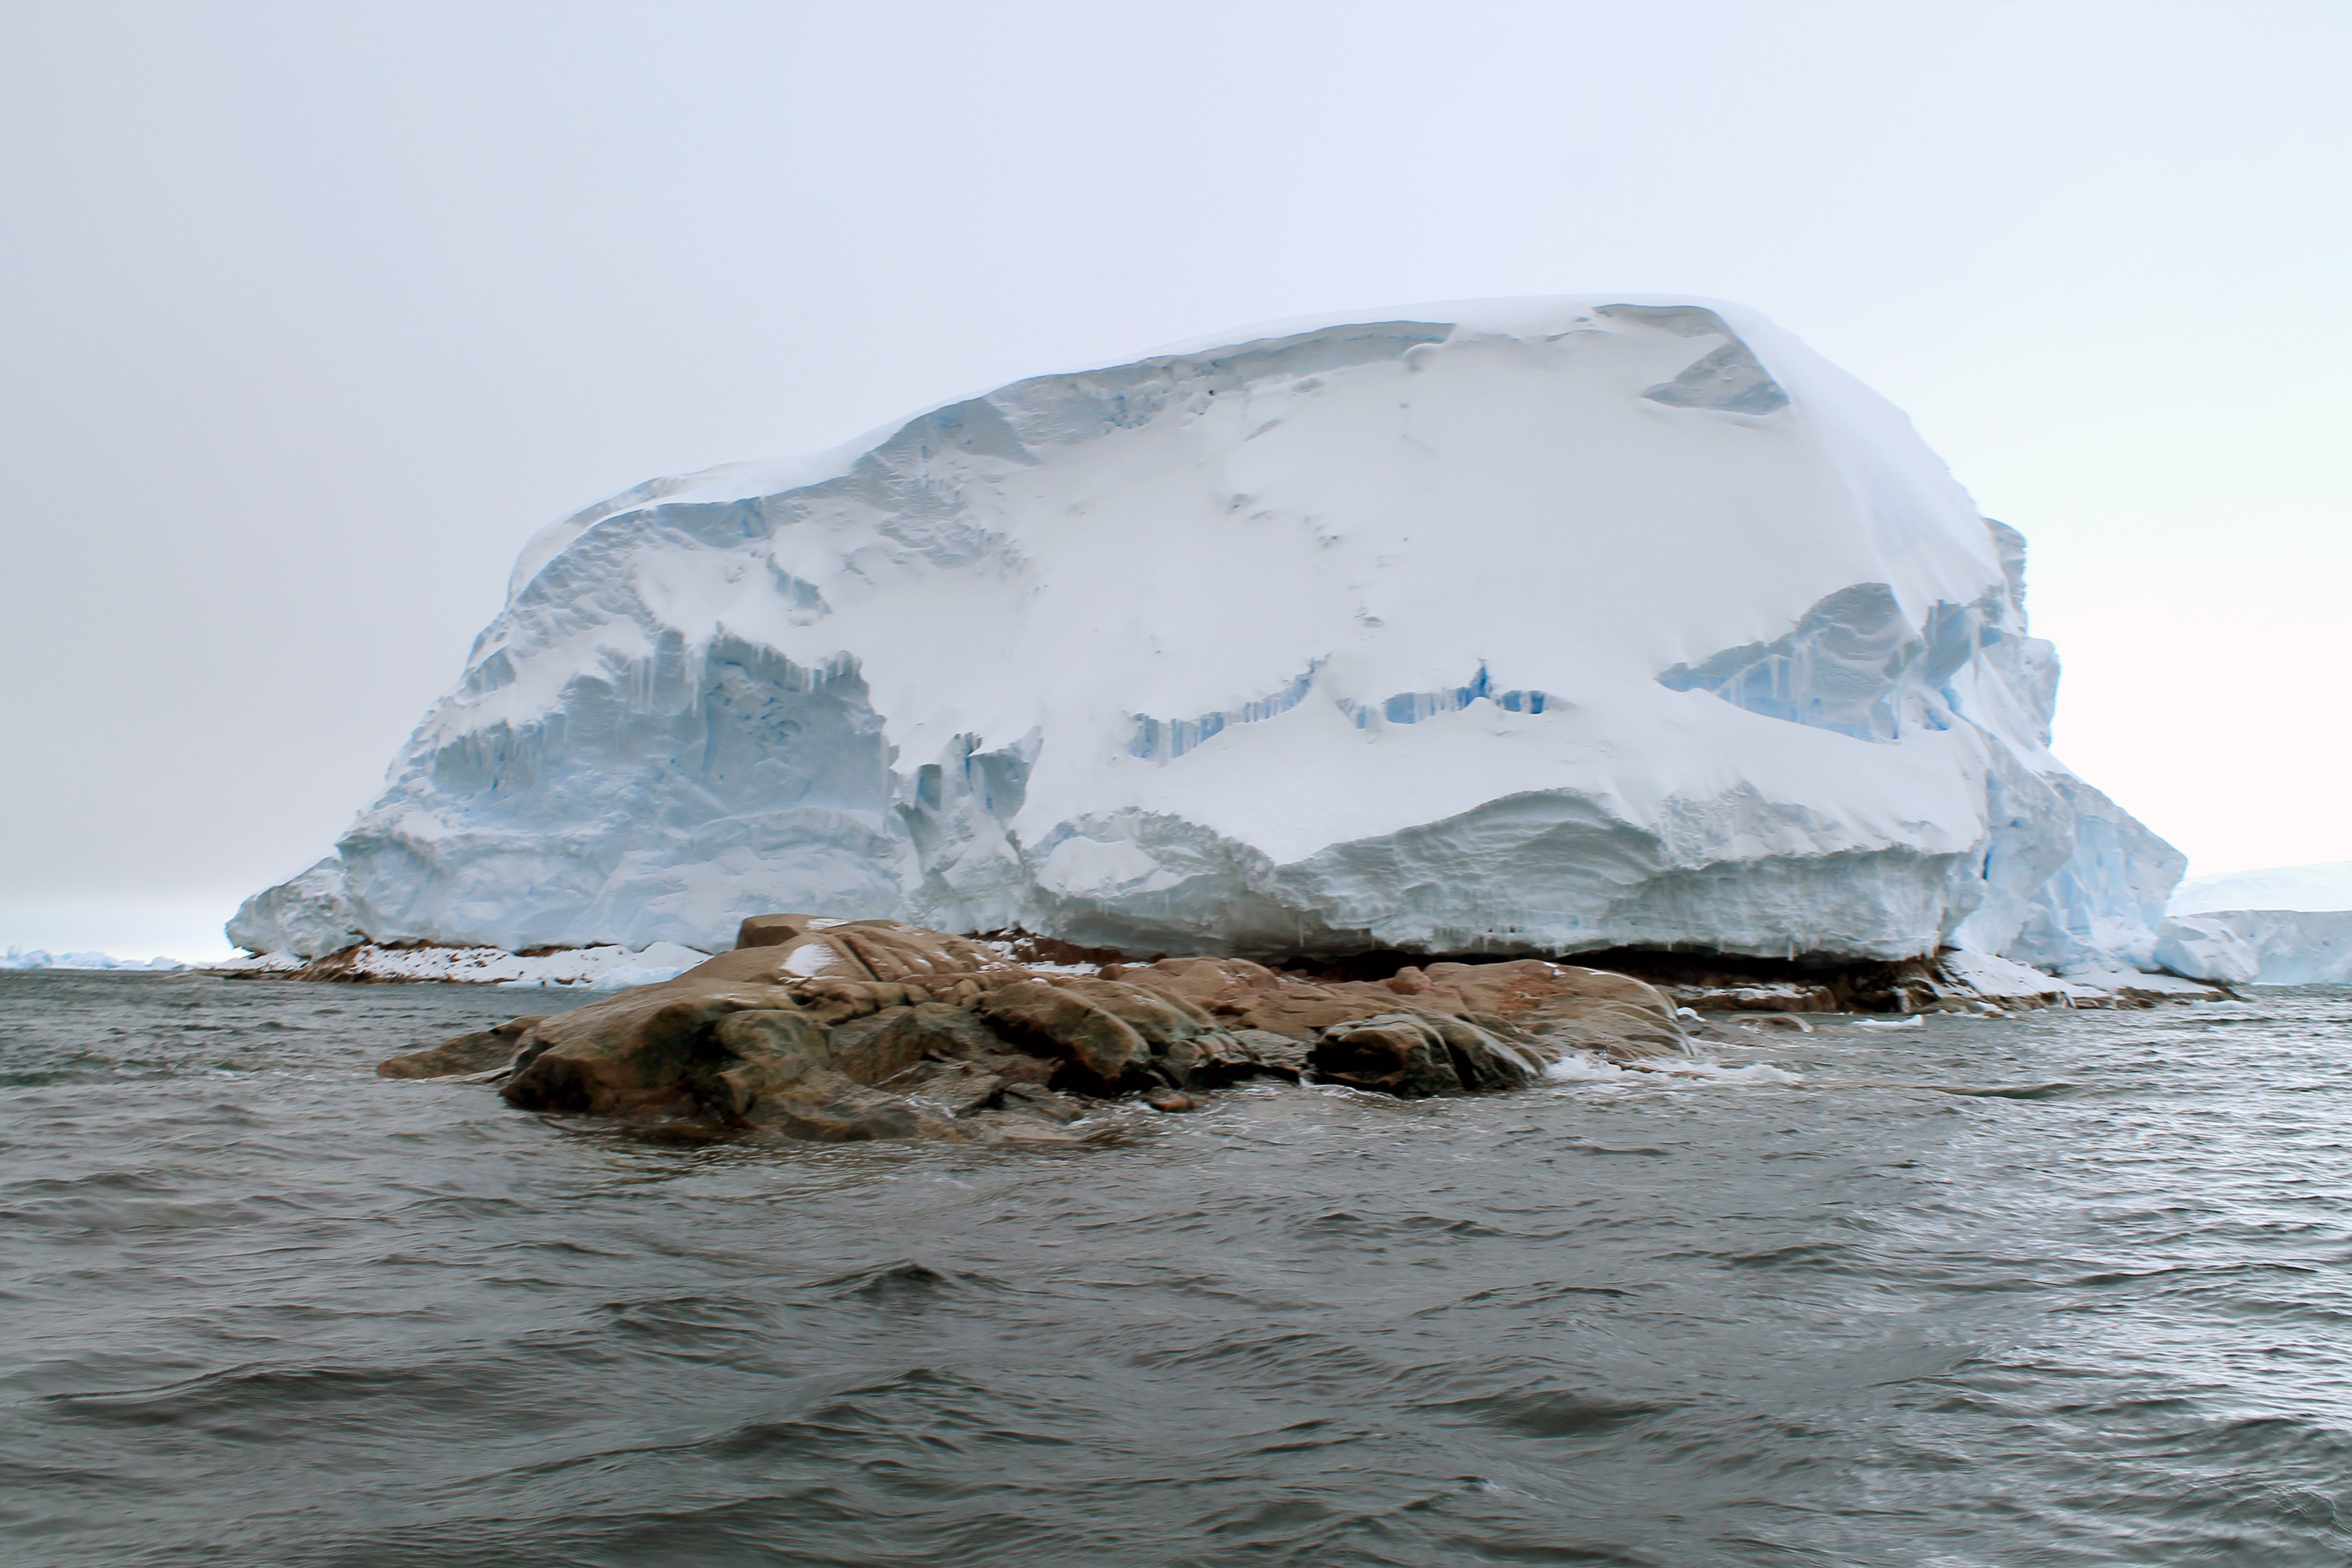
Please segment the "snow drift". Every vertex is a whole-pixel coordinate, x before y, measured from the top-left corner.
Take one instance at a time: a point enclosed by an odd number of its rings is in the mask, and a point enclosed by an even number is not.
[[[2025,628],[2021,539],[1982,517],[1897,410],[1749,311],[1679,299],[1488,301],[1281,325],[1101,370],[1042,376],[939,408],[823,458],[658,479],[540,531],[521,552],[506,605],[332,857],[247,902],[228,930],[241,946],[314,954],[356,941],[724,946],[743,915],[790,909],[976,931],[1013,926],[1128,950],[1546,952],[1670,943],[1741,953],[1901,957],[1951,944],[2051,967],[2147,961],[2181,858],[2048,752],[2057,661]]]

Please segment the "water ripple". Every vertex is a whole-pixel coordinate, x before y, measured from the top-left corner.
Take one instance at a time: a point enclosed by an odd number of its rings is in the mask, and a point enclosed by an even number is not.
[[[1188,1118],[1108,1111],[1098,1145],[1030,1152],[658,1142],[514,1113],[480,1089],[374,1079],[380,1056],[503,1018],[512,1000],[457,986],[335,988],[173,975],[0,974],[0,1560],[67,1568],[248,1563],[318,1568],[717,1564],[1041,1565],[1835,1564],[1839,1568],[2328,1563],[2352,1561],[2352,1011],[2342,990],[2263,991],[2251,1005],[1944,1021],[1892,1035],[1834,1025],[1725,1053],[1710,1074],[1597,1076],[1504,1099],[1403,1103],[1348,1092],[1258,1086]]]

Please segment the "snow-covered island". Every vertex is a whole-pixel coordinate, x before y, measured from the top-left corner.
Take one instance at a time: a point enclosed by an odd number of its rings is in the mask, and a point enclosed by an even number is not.
[[[2050,752],[2057,658],[2026,629],[2023,541],[1984,517],[1897,409],[1751,311],[1715,301],[1600,296],[1473,302],[1291,322],[1179,347],[1123,366],[1036,377],[938,408],[822,457],[656,479],[540,531],[520,554],[504,606],[332,855],[245,903],[227,931],[251,952],[315,958],[362,943],[724,951],[742,919],[786,909],[966,932],[1015,930],[1137,953],[1531,955],[1647,948],[1765,959],[1899,961],[1947,950],[2053,973],[2130,973],[2199,958],[2158,936],[2183,858]]]

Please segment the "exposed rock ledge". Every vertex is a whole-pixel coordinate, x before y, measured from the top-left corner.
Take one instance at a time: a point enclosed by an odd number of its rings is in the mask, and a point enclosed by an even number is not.
[[[1181,958],[1096,966],[1018,962],[994,944],[893,922],[776,914],[745,921],[737,947],[679,974],[558,1016],[521,1018],[382,1063],[383,1077],[494,1081],[516,1108],[821,1140],[1066,1141],[1087,1100],[1139,1095],[1165,1111],[1195,1109],[1202,1092],[1254,1076],[1331,1082],[1413,1098],[1522,1088],[1574,1053],[1621,1064],[1687,1053],[1696,1010],[1633,975],[1538,960],[1407,966],[1380,980],[1312,981],[1236,958]],[[1989,1006],[2005,975],[1945,963],[1898,976],[1887,993],[1906,1013],[1949,1005]],[[1808,1010],[1815,998],[1771,982],[1700,999],[1730,1009]],[[2047,991],[2015,996],[2011,1005],[2066,1005],[2065,984],[2012,965]]]
[[[1622,1062],[1686,1051],[1674,1003],[1652,986],[1627,976],[1537,960],[1408,969],[1384,980],[1317,984],[1240,959],[1194,958],[1108,965],[1093,975],[1032,969],[978,942],[886,921],[833,921],[784,914],[746,921],[737,947],[680,975],[554,1016],[523,1018],[382,1063],[383,1076],[499,1080],[508,1102],[526,1110],[755,1130],[814,1140],[1057,1141],[1084,1110],[1080,1099],[1140,1094],[1160,1110],[1192,1110],[1200,1092],[1253,1076],[1317,1079],[1411,1097],[1520,1088],[1575,1050]]]
[[[2163,973],[2116,969],[2057,976],[1999,957],[1949,949],[1931,958],[1812,966],[1761,960],[1651,952],[1598,955],[1655,985],[1679,1005],[1699,1011],[1758,1014],[2028,1011],[2048,1008],[2138,1009],[2164,1004],[2231,999],[2226,985]]]

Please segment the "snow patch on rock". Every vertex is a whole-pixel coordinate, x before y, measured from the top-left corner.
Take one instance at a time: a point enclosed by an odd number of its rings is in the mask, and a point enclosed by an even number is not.
[[[2227,1001],[2225,994],[2208,984],[2174,974],[2110,968],[2086,970],[2066,975],[2063,982],[2075,1005],[2147,1005],[2158,1002]]]
[[[709,953],[674,943],[657,942],[635,952],[612,943],[525,955],[485,945],[409,944],[395,946],[362,942],[314,959],[285,950],[215,966],[223,973],[368,983],[429,982],[490,984],[528,989],[556,987],[593,991],[618,990],[672,979],[710,957]]]

